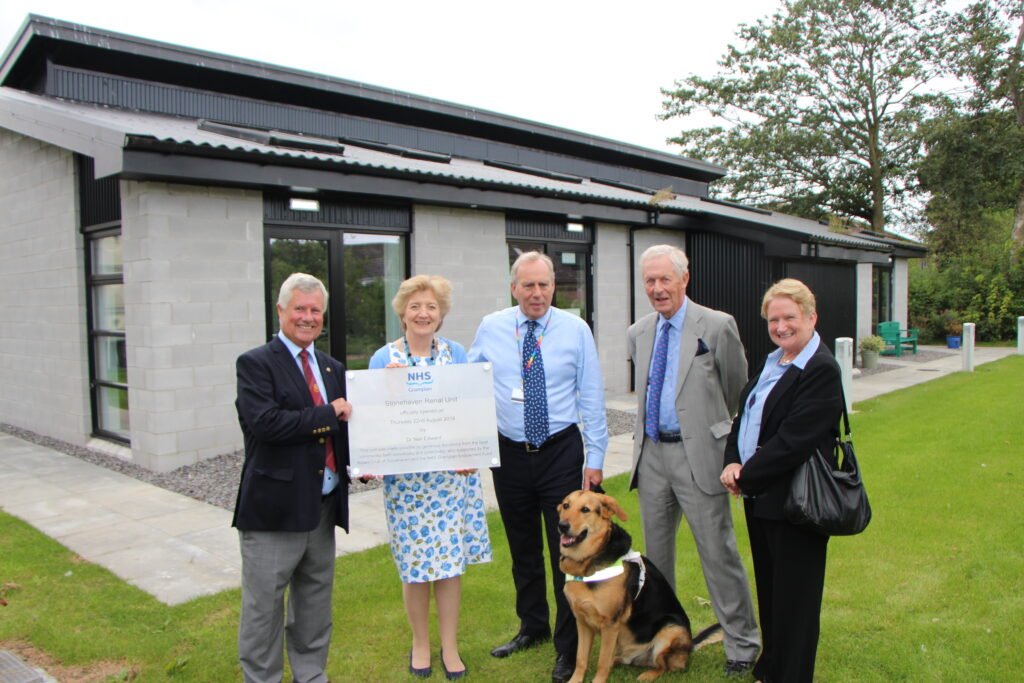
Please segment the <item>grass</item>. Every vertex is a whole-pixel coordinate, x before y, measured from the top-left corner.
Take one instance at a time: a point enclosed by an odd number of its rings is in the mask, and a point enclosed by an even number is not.
[[[1022,464],[1024,358],[1014,357],[858,404],[852,418],[855,441],[874,510],[874,521],[863,535],[830,541],[817,676],[818,681],[1017,681],[1024,669],[1024,524],[1024,468]],[[170,608],[87,562],[13,517],[0,513],[0,597],[9,604],[0,608],[0,641],[25,641],[71,669],[104,663],[113,674],[96,680],[183,681],[239,681],[236,652],[239,593],[232,590]],[[328,673],[334,681],[410,681],[406,671],[409,640],[397,576],[387,548],[381,547],[338,560],[334,605],[335,630]],[[461,640],[472,681],[548,681],[554,654],[546,646],[499,661],[488,656],[489,648],[514,634],[516,627],[507,545],[497,516],[489,518],[496,557],[491,564],[471,567],[464,581]],[[677,573],[680,598],[697,630],[714,620],[686,525],[680,535]],[[724,654],[719,644],[695,654],[688,673],[665,676],[664,681],[720,681]],[[610,479],[608,488],[631,516],[624,524],[641,548],[636,497],[621,476]],[[741,552],[749,567],[749,547],[739,506],[734,508]],[[633,681],[640,670],[618,666],[611,681]],[[435,654],[435,680],[444,680]]]

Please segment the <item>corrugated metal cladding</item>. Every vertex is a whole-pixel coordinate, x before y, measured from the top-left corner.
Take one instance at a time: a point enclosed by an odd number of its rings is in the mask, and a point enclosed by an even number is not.
[[[94,176],[94,162],[92,158],[75,154],[78,179],[80,218],[80,227],[83,231],[92,226],[120,221],[121,215],[119,180],[116,176],[96,180]]]
[[[773,260],[765,256],[761,244],[704,232],[688,232],[687,237],[687,254],[690,260],[691,277],[687,293],[696,303],[729,313],[735,317],[751,370],[775,347],[768,336],[765,323],[760,314],[761,301],[764,291],[773,283]]]
[[[670,186],[678,193],[695,195],[704,191],[705,184],[680,178],[581,159],[489,140],[483,140],[460,135],[304,107],[280,104],[69,68],[50,63],[45,93],[50,96],[126,109],[199,119],[203,118],[229,124],[271,130],[283,130],[330,138],[363,139],[443,154],[481,160],[488,159],[534,167],[584,177],[604,178],[652,189]]]
[[[855,264],[814,261],[791,261],[785,263],[785,277],[796,278],[808,286],[815,295],[818,318],[816,328],[823,341],[834,351],[836,337],[849,337],[856,340],[857,289]]]
[[[582,232],[570,232],[566,229],[567,224],[565,220],[537,217],[506,215],[506,237],[519,239],[568,242],[593,244],[593,227],[585,224]]]
[[[277,223],[361,228],[402,232],[409,232],[411,228],[411,211],[409,206],[397,204],[373,204],[349,202],[317,197],[321,207],[318,212],[304,211],[292,211],[289,207],[289,197],[275,196],[264,196],[264,221],[270,223]]]

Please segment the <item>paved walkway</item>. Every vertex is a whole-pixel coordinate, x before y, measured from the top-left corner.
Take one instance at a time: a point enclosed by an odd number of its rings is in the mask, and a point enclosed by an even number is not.
[[[180,495],[0,432],[0,508],[34,526],[84,558],[102,566],[165,603],[173,605],[240,585],[240,564],[237,533],[230,525],[230,511]],[[901,366],[896,369],[853,379],[853,400],[857,402],[962,370],[960,352],[950,352],[940,358],[922,363],[885,357],[882,362]],[[380,489],[353,494],[350,503],[353,533],[338,532],[338,554],[363,550],[388,541]],[[604,473],[610,477],[629,470],[632,450],[631,433],[612,437]],[[1014,348],[979,348],[975,350],[976,366],[1014,354]],[[635,398],[631,395],[608,399],[608,408],[635,412]],[[488,506],[496,507],[489,476],[483,476]]]

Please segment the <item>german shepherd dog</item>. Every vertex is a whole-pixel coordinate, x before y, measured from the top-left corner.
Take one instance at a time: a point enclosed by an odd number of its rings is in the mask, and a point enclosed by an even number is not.
[[[691,652],[700,644],[721,640],[721,628],[717,623],[692,638],[689,619],[664,575],[646,558],[631,550],[631,536],[611,520],[613,515],[624,521],[628,518],[615,499],[607,495],[590,491],[575,491],[567,496],[559,506],[560,568],[566,575],[564,591],[577,623],[578,643],[575,671],[569,683],[583,683],[595,633],[601,633],[601,646],[594,683],[605,683],[614,664],[620,663],[651,668],[638,677],[638,681],[652,681],[667,671],[686,670]]]

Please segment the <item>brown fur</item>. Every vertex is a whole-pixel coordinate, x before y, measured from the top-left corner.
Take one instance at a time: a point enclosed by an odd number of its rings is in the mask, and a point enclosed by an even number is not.
[[[639,676],[639,681],[653,681],[666,671],[685,670],[693,645],[688,618],[663,575],[645,558],[647,576],[642,593],[635,597],[630,587],[636,585],[638,569],[634,563],[626,562],[624,572],[618,576],[598,582],[566,581],[564,591],[577,622],[578,642],[575,671],[569,683],[583,683],[595,634],[601,633],[601,643],[594,683],[605,683],[614,664],[620,663],[651,668]],[[627,517],[615,499],[610,496],[590,491],[575,491],[567,496],[559,506],[561,545],[559,567],[569,576],[588,576],[612,564],[629,550],[630,536],[612,521],[613,516],[625,521]],[[704,632],[710,634],[717,626]]]

